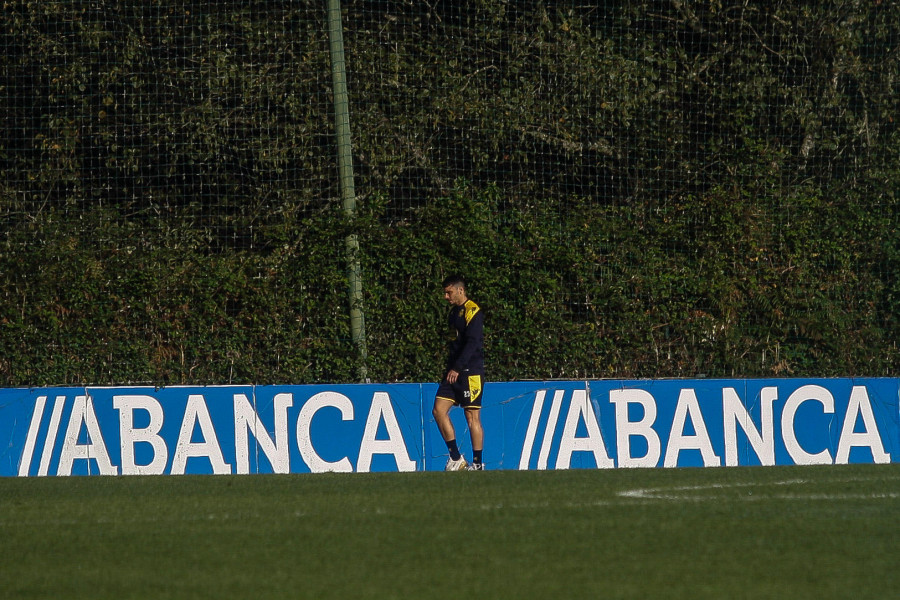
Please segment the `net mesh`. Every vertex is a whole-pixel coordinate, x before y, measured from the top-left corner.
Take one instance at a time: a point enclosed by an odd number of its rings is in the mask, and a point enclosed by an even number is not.
[[[0,372],[7,385],[146,382],[185,383],[353,381],[363,360],[350,335],[345,237],[359,234],[370,378],[383,381],[433,379],[441,368],[443,312],[438,282],[452,270],[470,276],[473,296],[487,308],[489,375],[500,378],[810,375],[886,375],[897,368],[898,238],[900,15],[895,2],[780,3],[769,8],[734,2],[481,0],[473,1],[344,0],[342,8],[358,211],[354,218],[343,214],[337,170],[326,3],[240,0],[45,1],[4,1],[0,47],[0,207],[3,279]]]

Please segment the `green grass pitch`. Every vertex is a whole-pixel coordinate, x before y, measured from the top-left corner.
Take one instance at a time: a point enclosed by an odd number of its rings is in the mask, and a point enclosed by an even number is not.
[[[890,598],[900,591],[900,464],[820,467],[452,473],[261,476],[9,478],[0,481],[0,594],[4,598],[399,598],[446,599],[485,598],[811,598]]]

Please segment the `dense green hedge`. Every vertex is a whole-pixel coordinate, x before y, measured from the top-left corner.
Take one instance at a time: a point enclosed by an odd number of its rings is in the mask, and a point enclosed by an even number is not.
[[[435,379],[441,365],[445,310],[438,283],[450,271],[463,271],[473,282],[472,294],[486,309],[489,378],[897,375],[900,227],[900,15],[891,2],[783,2],[757,8],[740,3],[636,0],[600,3],[482,0],[470,3],[346,2],[344,11],[359,212],[351,221],[340,210],[331,123],[329,60],[322,2],[71,2],[7,2],[2,15],[0,66],[0,223],[0,385],[355,381],[360,364],[349,334],[344,236],[360,235],[370,378],[379,381]]]

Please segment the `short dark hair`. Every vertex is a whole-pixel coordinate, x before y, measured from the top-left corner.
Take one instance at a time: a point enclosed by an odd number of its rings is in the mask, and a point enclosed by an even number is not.
[[[445,288],[449,286],[460,286],[466,289],[466,280],[462,275],[458,274],[451,274],[444,279],[442,283],[442,287]]]

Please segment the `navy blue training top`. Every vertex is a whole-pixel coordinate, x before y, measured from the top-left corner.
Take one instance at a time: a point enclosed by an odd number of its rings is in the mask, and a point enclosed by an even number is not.
[[[450,310],[448,320],[451,332],[455,332],[455,338],[450,343],[450,349],[447,364],[447,370],[455,370],[461,373],[465,372],[471,375],[484,375],[483,327],[484,319],[484,314],[480,307],[472,300],[468,300],[461,306],[453,306]]]

